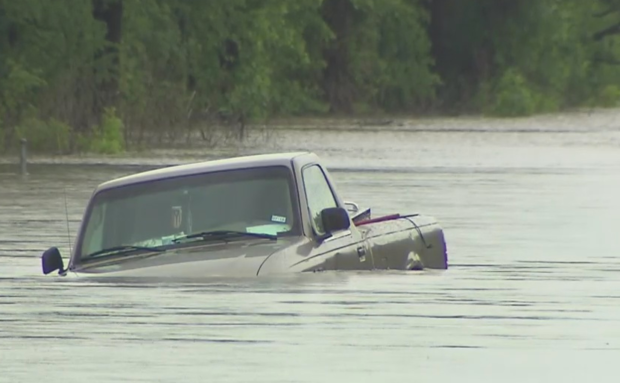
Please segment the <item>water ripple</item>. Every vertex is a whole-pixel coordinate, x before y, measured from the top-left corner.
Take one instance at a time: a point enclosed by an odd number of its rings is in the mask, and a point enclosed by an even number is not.
[[[451,268],[446,272],[393,272],[327,273],[277,278],[228,278],[178,279],[119,278],[65,279],[41,275],[39,255],[53,244],[66,256],[93,187],[107,179],[151,168],[205,157],[205,148],[153,150],[136,158],[34,158],[29,177],[17,177],[15,164],[0,167],[0,382],[161,381],[335,381],[455,381],[573,381],[612,376],[619,344],[620,259],[616,240],[620,207],[620,132],[612,122],[618,112],[598,112],[591,116],[546,117],[502,122],[474,119],[406,123],[387,134],[373,129],[350,131],[331,129],[319,132],[281,129],[271,141],[242,149],[247,152],[311,149],[323,157],[334,174],[339,191],[347,198],[373,208],[374,213],[423,212],[439,218],[446,231]],[[219,148],[206,157],[223,157],[230,148]]]

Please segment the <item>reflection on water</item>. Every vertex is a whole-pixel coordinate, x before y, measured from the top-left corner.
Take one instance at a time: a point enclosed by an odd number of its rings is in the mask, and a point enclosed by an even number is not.
[[[0,382],[169,381],[308,381],[508,381],[616,381],[614,362],[620,350],[620,264],[616,231],[620,222],[620,130],[608,119],[587,129],[569,120],[541,119],[538,127],[515,123],[508,132],[498,133],[487,128],[458,130],[458,122],[446,123],[452,133],[428,129],[402,129],[392,132],[360,131],[278,131],[268,146],[247,146],[245,152],[309,149],[325,158],[343,195],[379,213],[421,212],[439,217],[446,231],[451,267],[448,271],[329,273],[249,279],[161,280],[67,280],[41,276],[38,255],[48,246],[57,245],[66,256],[69,251],[69,237],[74,238],[85,205],[93,188],[102,181],[155,166],[204,157],[197,149],[173,152],[168,157],[116,159],[117,165],[30,165],[28,178],[17,177],[15,164],[0,166]]]

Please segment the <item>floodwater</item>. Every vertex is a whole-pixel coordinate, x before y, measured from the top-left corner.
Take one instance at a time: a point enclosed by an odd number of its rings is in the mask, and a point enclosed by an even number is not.
[[[375,214],[418,211],[441,219],[449,249],[450,267],[448,271],[335,273],[240,279],[209,279],[194,282],[70,281],[41,275],[39,255],[45,248],[56,244],[66,257],[91,190],[106,179],[165,164],[225,155],[227,147],[214,153],[208,149],[154,151],[123,159],[36,159],[41,164],[30,164],[28,177],[17,176],[15,163],[0,166],[0,382],[431,382],[617,382],[620,376],[617,360],[620,356],[620,114],[613,110],[503,121],[480,119],[427,120],[376,129],[283,129],[229,152],[234,154],[308,149],[323,157],[345,198],[373,208]]]

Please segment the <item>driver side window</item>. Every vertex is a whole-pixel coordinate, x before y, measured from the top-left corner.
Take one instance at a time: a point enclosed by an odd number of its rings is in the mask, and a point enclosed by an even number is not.
[[[332,192],[320,167],[316,165],[313,165],[303,169],[303,179],[307,200],[309,212],[312,219],[313,226],[317,234],[324,234],[324,231],[320,213],[323,209],[338,206]]]

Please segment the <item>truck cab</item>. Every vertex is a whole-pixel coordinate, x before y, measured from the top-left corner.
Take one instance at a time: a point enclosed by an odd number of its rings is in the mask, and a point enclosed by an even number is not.
[[[338,192],[331,176],[316,154],[303,152],[248,156],[169,167],[135,174],[104,182],[95,189],[87,206],[67,269],[57,248],[52,247],[42,255],[43,274],[58,270],[62,276],[70,272],[79,275],[100,274],[131,275],[260,275],[285,272],[344,270],[447,268],[447,255],[442,230],[434,219],[417,215],[398,215],[370,219],[370,209],[360,211],[356,204],[345,202]]]

